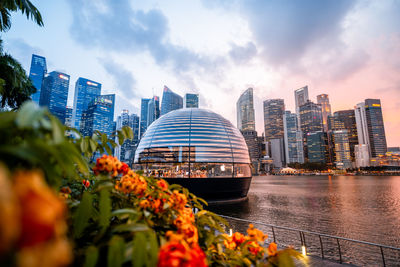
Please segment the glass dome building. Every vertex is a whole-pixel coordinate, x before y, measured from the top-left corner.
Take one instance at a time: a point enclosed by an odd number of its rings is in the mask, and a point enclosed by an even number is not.
[[[227,120],[221,116],[208,110],[195,108],[174,110],[164,115],[150,125],[143,136],[136,150],[135,159],[135,168],[144,170],[145,174],[166,179],[170,183],[181,184],[195,194],[209,201],[220,200],[241,199],[246,197],[251,181],[251,172],[249,152],[242,134]]]

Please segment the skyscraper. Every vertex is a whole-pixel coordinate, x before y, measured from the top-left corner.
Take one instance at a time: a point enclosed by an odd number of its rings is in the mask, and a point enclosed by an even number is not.
[[[93,132],[97,130],[109,136],[113,133],[114,127],[114,116],[115,98],[115,94],[105,95],[95,96],[93,101],[89,105],[87,109],[82,113],[82,117],[80,129],[81,133],[85,136],[92,136]]]
[[[348,134],[348,138],[350,151],[351,161],[355,161],[354,146],[358,144],[357,125],[356,123],[355,112],[352,108],[351,110],[343,110],[334,112],[334,113],[329,122],[330,130],[334,131],[337,130],[341,130],[346,129]]]
[[[163,93],[161,108],[161,115],[167,114],[169,112],[178,109],[183,108],[183,98],[177,94],[173,92],[166,86],[164,86]]]
[[[322,131],[317,131],[319,132],[311,132],[307,133],[306,137],[307,143],[308,161],[311,162],[316,163],[320,163],[324,164],[327,163],[328,158],[328,154],[327,135],[326,133]]]
[[[69,127],[73,126],[72,125],[72,112],[73,108],[71,107],[66,107],[65,123],[64,124]]]
[[[151,99],[142,98],[141,101],[141,108],[140,121],[140,125],[139,139],[142,137],[145,132],[147,128],[148,114],[148,104]]]
[[[367,119],[368,132],[370,143],[371,157],[376,157],[380,155],[384,155],[387,151],[387,146],[383,118],[381,105],[381,101],[378,99],[366,99],[365,102],[366,119]]]
[[[184,107],[187,108],[198,108],[199,106],[199,94],[196,94],[189,93],[185,94],[183,102],[184,102]]]
[[[126,163],[130,165],[133,163],[134,155],[138,144],[139,122],[139,117],[135,114],[129,114],[129,110],[123,110],[120,116],[118,116],[116,124],[116,130],[120,130],[124,126],[131,127],[133,132],[134,136],[133,140],[128,139],[124,141],[124,142],[121,146],[117,146],[114,151],[114,155],[121,161]],[[118,144],[118,139],[116,136],[116,141]]]
[[[329,102],[329,98],[327,94],[321,94],[317,96],[317,104],[320,104],[321,106],[322,116],[323,128],[326,133],[328,130],[328,124],[327,119],[330,114],[331,116],[331,107]]]
[[[47,72],[47,68],[46,61],[45,57],[40,56],[33,54],[32,53],[31,65],[30,70],[29,77],[37,91],[31,96],[32,100],[38,104],[39,104],[43,79],[45,75]]]
[[[289,111],[285,111],[283,116],[284,132],[284,141],[285,149],[286,163],[304,163],[303,146],[303,136],[301,131],[299,131],[298,120],[297,114],[293,113]]]
[[[82,117],[83,112],[87,110],[88,107],[97,96],[100,96],[101,92],[101,84],[85,78],[79,77],[75,84],[75,89],[73,106],[72,123],[72,127],[77,128],[75,129],[80,129],[80,124]]]
[[[370,165],[369,146],[366,144],[358,144],[360,145],[356,145],[354,151],[355,149],[355,164],[356,168],[365,167],[371,166]]]
[[[349,134],[347,129],[344,129],[340,130],[334,130],[332,134],[333,138],[335,157],[335,164],[337,168],[342,169],[352,168],[351,160],[350,151],[349,138]]]
[[[295,98],[296,112],[298,115],[300,112],[300,106],[304,105],[309,99],[308,90],[308,86],[305,86],[301,88],[294,91]]]
[[[160,117],[159,98],[158,96],[153,96],[153,98],[149,100],[148,104],[147,117],[147,127],[151,125],[151,123],[158,119]]]
[[[68,96],[69,82],[70,76],[64,73],[54,71],[45,75],[43,80],[39,102],[40,106],[47,106],[50,112],[54,115],[58,117],[60,121],[64,124],[66,115],[66,108]]]
[[[248,88],[239,98],[236,104],[237,108],[237,126],[239,130],[244,131],[255,131],[255,114],[253,100],[253,88]]]
[[[264,114],[264,121],[265,137],[266,141],[273,139],[279,138],[283,139],[284,135],[283,117],[285,110],[284,99],[268,99],[263,102]]]
[[[323,131],[322,122],[322,114],[321,105],[317,104],[314,103],[308,100],[307,102],[299,107],[300,123],[300,127],[303,132],[303,135],[306,136],[306,134],[310,132],[314,132]]]

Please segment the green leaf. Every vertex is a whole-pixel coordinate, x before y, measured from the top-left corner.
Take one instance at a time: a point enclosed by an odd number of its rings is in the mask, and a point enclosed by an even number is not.
[[[154,231],[150,231],[152,232],[149,232],[147,236],[148,236],[149,250],[149,266],[156,266],[158,258],[158,253],[159,249],[157,237],[156,233]]]
[[[27,127],[31,127],[33,126],[35,122],[37,122],[39,118],[43,117],[47,109],[43,108],[39,108],[34,102],[30,101],[26,102],[25,102],[19,110],[17,114],[16,123],[19,127],[23,128]]]
[[[125,137],[121,131],[117,131],[118,137],[118,141],[120,146],[124,143],[125,139]]]
[[[83,195],[82,199],[74,215],[74,236],[79,238],[82,234],[84,230],[87,226],[90,219],[93,213],[93,207],[92,203],[93,199],[92,195],[88,192],[86,190]]]
[[[98,145],[99,144],[92,139],[89,139],[89,143],[91,151],[91,153],[95,152]]]
[[[55,144],[58,144],[64,141],[65,140],[65,136],[64,134],[65,130],[59,121],[55,117],[51,116],[50,118],[52,127],[52,130],[53,140]]]
[[[85,255],[85,261],[83,266],[86,267],[95,267],[98,259],[98,251],[97,247],[93,246],[91,246],[87,248]]]
[[[147,266],[151,266],[150,264],[146,264],[147,253],[146,244],[146,237],[144,233],[136,233],[133,241],[132,260],[132,266],[137,267]]]
[[[113,232],[138,232],[147,231],[149,230],[148,226],[144,224],[129,223],[127,224],[123,224],[119,225],[114,228]]]
[[[104,229],[109,226],[111,214],[111,203],[110,194],[108,190],[107,189],[103,189],[100,193],[99,208],[99,213],[100,211],[99,218],[99,225]]]
[[[122,266],[122,265],[124,261],[125,247],[125,243],[123,238],[117,235],[114,235],[110,241],[109,243],[107,259],[107,266],[117,267]]]
[[[137,211],[132,209],[126,208],[125,209],[121,209],[115,210],[111,213],[112,216],[116,216],[124,214],[128,214],[137,215],[138,213]]]

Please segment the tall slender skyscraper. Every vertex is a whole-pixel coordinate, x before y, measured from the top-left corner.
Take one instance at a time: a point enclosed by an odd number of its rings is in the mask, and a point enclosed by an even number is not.
[[[284,135],[284,128],[283,117],[285,110],[284,99],[268,99],[263,102],[264,116],[264,120],[265,138],[267,142],[271,139],[279,139],[279,138],[283,139]]]
[[[111,94],[105,95],[96,96],[85,111],[82,114],[82,120],[80,129],[81,133],[85,136],[91,136],[95,130],[97,130],[110,136],[113,132],[114,128],[114,116],[115,98],[115,94]]]
[[[329,102],[329,98],[327,94],[321,94],[317,96],[317,104],[320,104],[321,106],[322,116],[323,128],[326,133],[328,130],[328,124],[327,119],[330,114],[331,116],[331,107]]]
[[[142,137],[145,132],[147,128],[148,114],[148,104],[151,99],[143,98],[141,100],[141,106],[140,123],[140,128],[139,139]]]
[[[173,92],[166,86],[164,86],[163,93],[162,101],[161,106],[161,115],[167,114],[169,112],[178,109],[183,108],[183,98],[177,94]]]
[[[32,53],[32,57],[30,70],[29,77],[37,91],[31,96],[33,101],[39,104],[43,79],[45,75],[47,72],[47,68],[46,61],[45,57],[40,56],[33,54]]]
[[[342,169],[352,168],[351,161],[350,149],[349,140],[349,132],[346,128],[341,130],[334,130],[332,133],[334,146],[335,158],[335,164],[337,168]]]
[[[159,98],[158,96],[153,96],[153,98],[148,102],[147,121],[147,127],[151,125],[151,123],[158,119],[160,117]]]
[[[365,99],[365,107],[369,138],[370,142],[371,156],[376,157],[380,155],[384,155],[387,151],[386,135],[385,134],[384,124],[381,105],[381,101],[378,99]]]
[[[185,94],[183,102],[184,102],[184,107],[187,108],[198,108],[199,106],[199,94],[196,94],[189,93]]]
[[[302,132],[297,129],[299,129],[298,122],[298,115],[289,111],[285,111],[283,116],[284,132],[284,141],[285,149],[286,163],[304,163],[303,146],[303,137]]]
[[[334,113],[330,120],[330,130],[334,131],[346,129],[348,134],[348,139],[350,151],[351,159],[351,161],[355,161],[354,147],[358,144],[357,128],[355,115],[355,111],[352,109],[348,110],[343,110],[334,112]]]
[[[135,114],[129,114],[129,110],[123,110],[120,116],[118,116],[117,121],[116,130],[120,130],[124,126],[131,127],[134,134],[133,140],[128,139],[124,141],[124,142],[121,146],[117,146],[114,151],[114,155],[121,161],[126,163],[130,165],[133,163],[134,156],[138,143],[139,121],[139,117]],[[118,137],[116,137],[116,142],[118,142]]]
[[[300,106],[299,110],[300,114],[300,121],[301,129],[303,132],[304,137],[306,134],[310,132],[314,132],[323,131],[322,120],[322,113],[321,106],[310,101],[307,101],[306,103],[301,106]]]
[[[244,131],[250,130],[251,131],[255,131],[255,114],[253,100],[253,88],[249,88],[241,95],[236,104],[237,108],[237,126],[239,130]]]
[[[298,115],[300,111],[300,106],[304,105],[309,99],[308,90],[308,86],[304,86],[304,87],[298,89],[294,91],[295,98],[296,112]]]
[[[72,122],[72,126],[77,129],[80,129],[81,118],[84,111],[86,111],[88,107],[97,96],[100,96],[101,92],[101,84],[97,82],[80,77],[79,77],[75,84],[75,89],[73,107]]]
[[[54,115],[58,117],[60,121],[64,124],[65,122],[67,101],[68,97],[68,93],[70,76],[64,73],[54,71],[45,75],[43,80],[39,102],[40,106],[47,106],[50,112]]]

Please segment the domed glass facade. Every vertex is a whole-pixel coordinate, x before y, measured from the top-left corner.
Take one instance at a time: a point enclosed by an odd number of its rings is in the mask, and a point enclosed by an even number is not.
[[[243,137],[239,130],[233,126],[230,122],[219,115],[208,110],[193,108],[172,111],[161,117],[150,125],[141,140],[135,154],[135,167],[144,170],[146,174],[158,177],[171,178],[222,178],[251,177],[250,160],[247,146]]]

